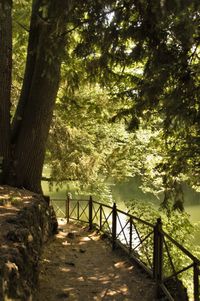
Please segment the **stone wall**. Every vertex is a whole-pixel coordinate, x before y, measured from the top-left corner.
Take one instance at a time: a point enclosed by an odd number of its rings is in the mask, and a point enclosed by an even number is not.
[[[20,301],[33,301],[36,292],[38,279],[38,267],[39,259],[43,245],[48,239],[52,235],[57,232],[57,223],[53,209],[49,204],[48,198],[37,195],[32,195],[28,191],[28,195],[22,191],[20,192],[21,196],[13,197],[13,195],[3,199],[0,196],[0,281],[0,301],[6,301],[13,300]]]

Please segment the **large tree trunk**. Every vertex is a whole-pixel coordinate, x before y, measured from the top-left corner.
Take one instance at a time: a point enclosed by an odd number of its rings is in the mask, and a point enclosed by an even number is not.
[[[66,25],[67,14],[69,10],[68,0],[57,0],[47,1],[46,7],[43,0],[35,0],[33,4],[32,16],[30,28],[29,46],[28,51],[26,68],[22,92],[16,113],[13,123],[13,134],[12,138],[13,148],[13,165],[14,167],[11,178],[11,183],[16,186],[26,188],[36,192],[41,192],[41,181],[42,171],[45,154],[46,143],[52,117],[54,105],[59,85],[61,58],[65,48],[65,37],[64,33]]]
[[[12,22],[11,18],[12,2],[11,0],[0,0],[0,64],[1,68],[0,73],[0,156],[1,162],[3,159],[3,164],[0,176],[0,183],[5,182],[8,172],[9,168],[10,148],[10,104],[11,82],[12,58]]]

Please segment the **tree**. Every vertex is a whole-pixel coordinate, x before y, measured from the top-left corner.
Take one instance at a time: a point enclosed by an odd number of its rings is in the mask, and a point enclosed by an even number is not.
[[[9,168],[10,148],[10,106],[11,84],[12,60],[12,22],[11,18],[12,4],[12,0],[6,1],[0,1],[0,43],[1,47],[0,60],[0,70],[1,68],[0,77],[0,135],[1,139],[0,146],[0,157],[3,162],[1,180],[7,176]]]
[[[9,131],[10,123],[9,99],[11,83],[10,81],[11,65],[11,30],[5,30],[6,25],[11,23],[11,1],[1,1],[1,9],[5,9],[6,18],[1,17],[3,37],[4,41],[8,41],[5,49],[1,49],[2,54],[8,57],[0,62],[9,62],[9,67],[7,71],[8,82],[6,81],[7,86],[4,90],[1,96],[1,106],[7,108],[2,112],[1,127],[1,140],[0,149],[4,164],[3,182],[11,184],[18,187],[24,187],[37,192],[41,192],[41,178],[47,138],[53,112],[54,103],[59,85],[61,58],[65,49],[66,41],[65,35],[67,18],[71,8],[69,1],[50,1],[33,0],[32,11],[29,32],[29,36],[26,65],[20,97],[12,123],[12,132]]]
[[[33,0],[30,25],[28,29],[28,42],[27,59],[22,88],[10,131],[9,103],[10,93],[10,68],[6,69],[8,79],[7,86],[0,99],[1,107],[5,108],[1,122],[1,136],[0,155],[3,159],[3,181],[17,186],[21,186],[36,191],[41,191],[40,183],[47,139],[60,79],[60,70],[62,59],[67,67],[62,75],[66,77],[67,84],[60,88],[69,89],[74,93],[80,83],[87,82],[97,82],[108,89],[116,110],[115,116],[110,116],[110,120],[114,121],[121,116],[129,125],[129,129],[135,130],[143,123],[148,122],[153,129],[155,123],[151,117],[154,113],[162,130],[164,142],[159,144],[165,147],[163,162],[156,168],[175,179],[182,173],[188,178],[192,171],[194,176],[189,178],[195,183],[199,169],[195,158],[199,156],[199,104],[198,99],[199,87],[198,83],[199,75],[199,29],[198,25],[199,13],[199,1],[164,1],[120,0],[94,1],[88,0],[83,3],[73,3],[69,0],[49,1]],[[9,44],[11,40],[11,29],[3,32],[2,40],[7,41],[4,45],[9,51],[2,53],[11,67],[11,53]],[[8,18],[1,17],[1,25],[5,30],[6,21],[10,24],[7,28],[11,28],[11,5],[10,1],[1,1],[6,14]],[[184,153],[184,164],[179,164],[181,159],[180,153]],[[78,66],[73,60],[80,61],[79,70],[74,69]],[[25,6],[29,6],[29,0],[24,0]],[[5,10],[5,3],[9,4],[9,9]],[[4,65],[6,60],[2,60],[0,64]],[[18,22],[23,27],[27,27]],[[189,167],[189,171],[185,167]]]
[[[199,48],[199,10],[200,6],[199,1],[168,1],[164,2],[158,1],[123,1],[111,2],[107,4],[107,22],[94,22],[81,29],[80,34],[83,37],[76,50],[78,55],[84,55],[87,69],[98,78],[101,83],[109,88],[116,100],[123,100],[121,109],[116,116],[130,118],[129,129],[136,130],[142,122],[152,122],[152,129],[155,125],[152,115],[158,120],[158,124],[162,130],[159,147],[163,146],[163,162],[159,163],[158,170],[164,174],[163,183],[167,190],[172,186],[179,190],[177,182],[181,177],[195,187],[199,187],[199,131],[200,127],[199,120],[200,109],[199,104]],[[91,10],[87,15],[93,21],[97,13]],[[99,8],[98,13],[98,21],[106,17]],[[91,42],[86,38],[96,32]]]

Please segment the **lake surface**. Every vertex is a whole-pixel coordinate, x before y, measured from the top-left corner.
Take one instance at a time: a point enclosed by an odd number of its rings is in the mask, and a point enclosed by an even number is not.
[[[191,217],[191,220],[194,222],[200,222],[200,204],[198,205],[186,205],[185,208],[186,212],[188,212]]]

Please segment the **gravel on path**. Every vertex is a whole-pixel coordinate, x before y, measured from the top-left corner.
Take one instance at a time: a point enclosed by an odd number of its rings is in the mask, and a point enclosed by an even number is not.
[[[72,223],[67,224],[65,220],[59,220],[59,233],[55,236],[45,245],[40,262],[40,268],[39,285],[37,301],[55,301],[59,300],[74,301],[98,301],[102,300],[107,301],[154,301],[155,290],[155,286],[152,280],[143,272],[138,267],[133,265],[125,256],[119,252],[113,251],[108,241],[102,239],[100,235],[95,231],[90,231],[83,225]]]

